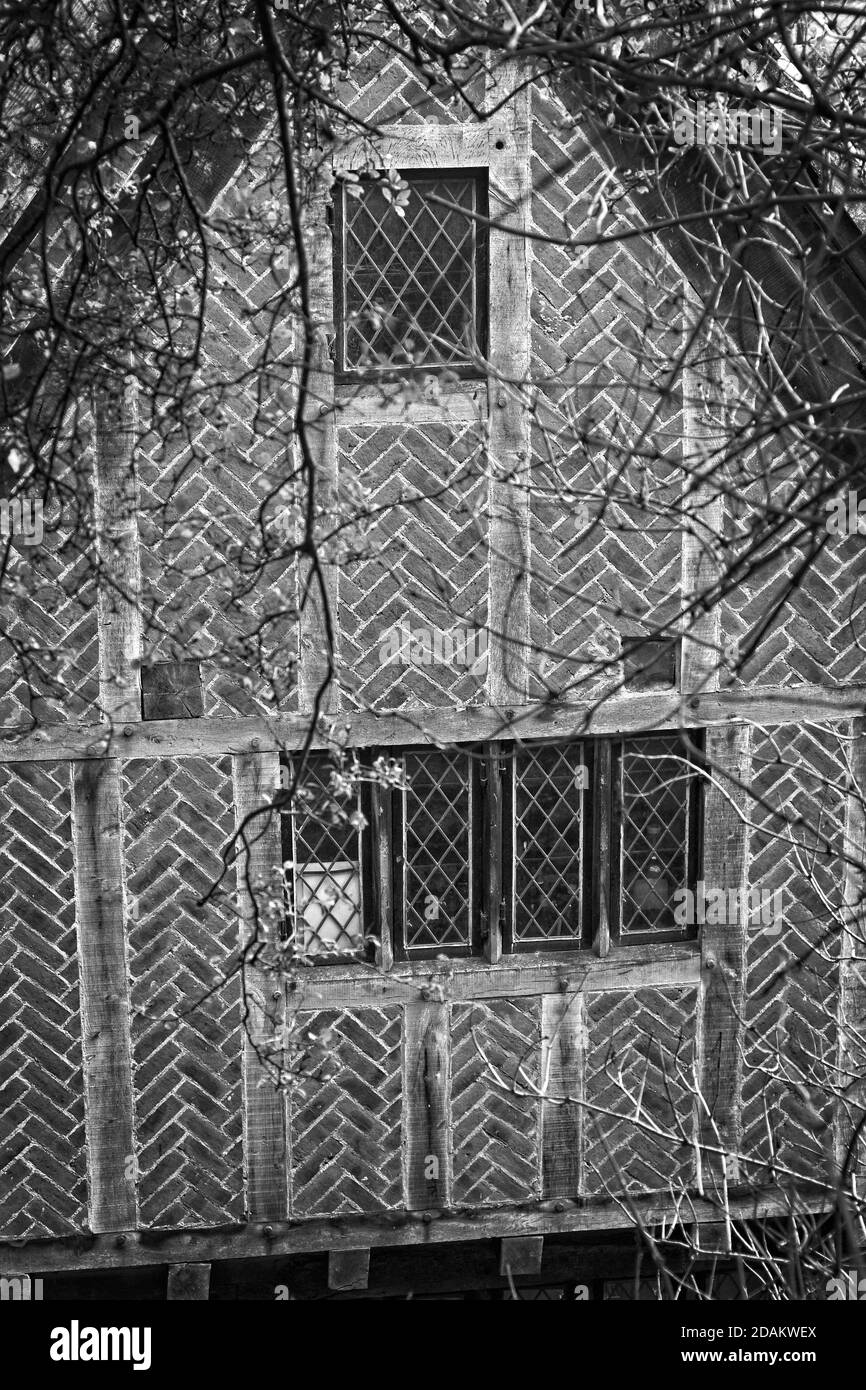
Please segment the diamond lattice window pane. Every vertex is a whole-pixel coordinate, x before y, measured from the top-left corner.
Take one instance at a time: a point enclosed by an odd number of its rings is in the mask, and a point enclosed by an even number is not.
[[[405,906],[405,950],[409,954],[447,948],[470,950],[472,942],[472,869],[470,851],[472,831],[471,763],[469,756],[434,751],[405,754],[405,771],[410,787],[404,794],[403,899]]]
[[[552,940],[567,939],[578,942],[581,935],[581,917],[584,817],[583,812],[586,778],[582,744],[563,748],[551,746],[520,750],[515,756],[514,830],[515,862],[515,899],[514,942],[543,944]]]
[[[675,890],[689,887],[691,817],[690,808],[695,786],[694,774],[684,759],[681,742],[674,735],[623,742],[618,761],[617,790],[620,830],[619,840],[620,932],[623,937],[651,932],[683,932],[675,918]]]
[[[477,178],[470,176],[408,177],[408,198],[400,213],[379,181],[362,180],[360,197],[342,191],[342,290],[341,369],[346,372],[376,372],[429,365],[467,366],[478,349],[483,230],[470,214],[481,213]],[[460,211],[433,202],[436,197],[457,205]]]
[[[344,798],[334,798],[330,791],[331,763],[317,759],[308,764],[302,779],[302,794],[296,801],[290,816],[289,860],[286,871],[291,908],[291,926],[299,951],[311,956],[357,956],[364,949],[361,836],[357,828],[338,815],[335,808],[340,808],[347,816],[357,809],[356,803]]]

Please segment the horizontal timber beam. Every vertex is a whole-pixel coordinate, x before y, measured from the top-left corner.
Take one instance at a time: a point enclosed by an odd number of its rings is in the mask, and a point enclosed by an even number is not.
[[[717,1203],[696,1197],[689,1199],[681,1195],[675,1203],[663,1197],[636,1198],[630,1211],[615,1201],[580,1206],[564,1199],[534,1204],[530,1207],[508,1207],[450,1214],[390,1214],[249,1225],[216,1229],[133,1232],[0,1243],[0,1265],[6,1277],[89,1270],[183,1264],[211,1264],[217,1261],[289,1256],[319,1251],[343,1251],[413,1246],[437,1246],[460,1242],[628,1229],[634,1226],[636,1213],[647,1228],[665,1226],[669,1237],[674,1223],[718,1222],[723,1213]],[[787,1217],[792,1208],[783,1195],[758,1193],[728,1197],[730,1219],[744,1222]],[[796,1202],[796,1212],[818,1214],[831,1210],[832,1194]]]
[[[535,704],[506,710],[484,705],[455,708],[409,707],[401,711],[349,713],[320,724],[311,746],[323,749],[338,741],[357,748],[418,743],[442,744],[500,739],[561,739],[583,736],[601,736],[734,723],[770,726],[808,722],[825,724],[866,714],[866,684],[844,688],[803,685],[687,694],[670,691],[633,693],[592,704]],[[0,762],[115,757],[136,759],[226,755],[304,747],[309,735],[309,719],[302,714],[243,716],[138,722],[120,727],[63,724],[29,732],[13,728],[0,729]]]
[[[332,966],[325,972],[313,966],[301,972],[298,983],[288,995],[291,1012],[302,1010],[336,1009],[400,1003],[417,1004],[419,996],[450,1001],[556,995],[568,999],[577,994],[600,991],[623,991],[699,984],[701,968],[700,951],[696,941],[655,945],[651,947],[620,947],[615,954],[600,959],[591,950],[532,953],[502,957],[495,966],[479,959],[413,962],[394,966],[387,974],[370,965]]]

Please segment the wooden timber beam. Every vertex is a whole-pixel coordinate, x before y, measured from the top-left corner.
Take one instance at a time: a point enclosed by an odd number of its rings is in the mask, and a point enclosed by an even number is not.
[[[209,1301],[210,1272],[211,1268],[210,1263],[178,1263],[169,1267],[167,1279],[167,1301]]]
[[[509,739],[563,739],[584,736],[603,736],[737,723],[771,726],[805,722],[826,724],[866,714],[866,685],[828,687],[807,685],[766,687],[688,695],[672,691],[627,693],[596,704],[535,704],[505,710],[489,705],[470,706],[458,711],[452,708],[409,707],[402,711],[353,713],[337,717],[317,731],[311,746],[323,749],[332,745],[336,736],[355,748],[410,744],[442,744]],[[310,734],[308,717],[286,714],[273,716],[242,716],[136,722],[115,730],[104,724],[54,726],[33,732],[11,729],[0,730],[0,763],[110,757],[142,759],[208,756],[303,748]]]
[[[329,1254],[328,1271],[328,1286],[331,1291],[367,1290],[369,1281],[370,1257],[370,1248],[366,1247],[361,1249],[331,1250]]]
[[[544,1243],[544,1235],[539,1236],[507,1237],[501,1240],[499,1270],[501,1276],[525,1277],[538,1275],[541,1269]]]
[[[707,922],[701,929],[703,984],[700,1017],[701,1090],[706,1109],[702,1114],[703,1139],[710,1150],[725,1149],[725,1173],[721,1173],[716,1159],[705,1162],[720,1184],[738,1179],[736,1156],[740,1151],[742,1047],[747,924],[741,912],[734,923],[720,925]],[[712,729],[707,738],[706,758],[715,772],[705,800],[703,878],[708,889],[745,893],[748,886],[749,856],[749,820],[745,801],[751,778],[750,729],[741,726]]]
[[[675,1203],[654,1195],[635,1199],[628,1210],[616,1202],[580,1204],[564,1200],[441,1215],[394,1212],[383,1215],[313,1219],[300,1222],[260,1223],[214,1229],[129,1232],[100,1235],[80,1235],[41,1240],[0,1242],[0,1266],[6,1276],[63,1273],[74,1271],[281,1257],[320,1251],[446,1246],[458,1242],[631,1229],[637,1213],[645,1228],[666,1227],[668,1239],[675,1223],[718,1222],[723,1214],[717,1202],[695,1197]],[[790,1201],[778,1192],[729,1197],[727,1211],[731,1220],[746,1222],[790,1216]],[[796,1213],[819,1215],[831,1211],[834,1192],[797,1202]]]

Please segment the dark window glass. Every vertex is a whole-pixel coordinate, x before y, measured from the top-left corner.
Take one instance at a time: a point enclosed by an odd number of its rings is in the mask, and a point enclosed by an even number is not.
[[[537,949],[552,944],[579,945],[583,934],[586,814],[589,780],[583,743],[564,746],[546,745],[517,749],[511,761],[513,784],[513,826],[514,906],[512,932],[513,945]]]
[[[693,933],[689,926],[676,920],[677,890],[693,889],[697,857],[697,776],[680,739],[675,735],[624,739],[613,747],[613,847],[611,870],[612,934],[624,941],[663,937],[683,937]]]
[[[294,935],[297,951],[315,961],[362,958],[365,954],[365,918],[369,918],[368,828],[356,820],[361,809],[356,798],[335,794],[332,778],[334,764],[327,758],[316,757],[308,761],[290,811],[283,817],[283,847],[285,882],[289,908],[288,931]],[[286,763],[283,782],[291,787],[291,766]]]
[[[433,956],[444,950],[453,955],[469,955],[477,948],[478,890],[477,858],[480,847],[480,830],[472,759],[468,754],[431,750],[403,754],[407,789],[401,792],[401,840],[396,847],[396,901],[402,928],[397,954],[404,957]]]
[[[357,183],[338,183],[335,268],[337,319],[337,371],[344,376],[372,376],[443,365],[464,374],[484,374],[478,359],[486,351],[486,227],[475,219],[486,216],[486,184],[484,176],[474,173],[401,174],[406,186],[396,202],[383,181],[364,177]]]

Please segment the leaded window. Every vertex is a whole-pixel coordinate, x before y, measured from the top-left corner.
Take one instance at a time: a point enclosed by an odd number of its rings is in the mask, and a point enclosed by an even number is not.
[[[693,886],[698,856],[697,783],[692,766],[677,735],[623,740],[614,745],[612,767],[613,809],[613,849],[611,860],[612,935],[624,943],[688,935],[688,928],[678,925],[675,915],[675,891]]]
[[[700,868],[700,769],[696,743],[665,734],[554,743],[493,744],[453,749],[420,748],[386,751],[391,775],[383,783],[374,775],[375,751],[362,755],[361,795],[349,794],[326,755],[311,757],[285,820],[284,849],[289,906],[288,929],[301,953],[313,962],[372,959],[378,942],[379,959],[407,960],[482,955],[491,936],[499,936],[505,953],[627,945],[684,939],[696,930],[676,909],[685,889],[693,889]]]
[[[429,750],[407,752],[403,758],[406,786],[399,794],[395,864],[396,953],[399,958],[421,958],[446,952],[453,955],[470,955],[479,945],[478,907],[480,830],[477,779],[471,754]]]
[[[539,949],[551,945],[580,943],[584,937],[584,887],[587,852],[588,771],[583,743],[520,747],[507,762],[513,843],[507,857],[511,891],[510,936],[514,948]]]
[[[316,964],[339,959],[364,959],[367,955],[367,928],[371,917],[373,897],[365,815],[357,795],[345,796],[335,789],[333,762],[328,757],[314,756],[305,762],[285,763],[284,785],[293,792],[290,809],[283,815],[283,865],[287,902],[287,935],[293,939],[298,954]]]
[[[486,346],[487,290],[486,176],[480,172],[438,171],[434,173],[403,172],[386,177],[345,178],[337,182],[335,196],[335,300],[337,372],[341,378],[373,378],[442,366],[461,375],[483,375]]]

